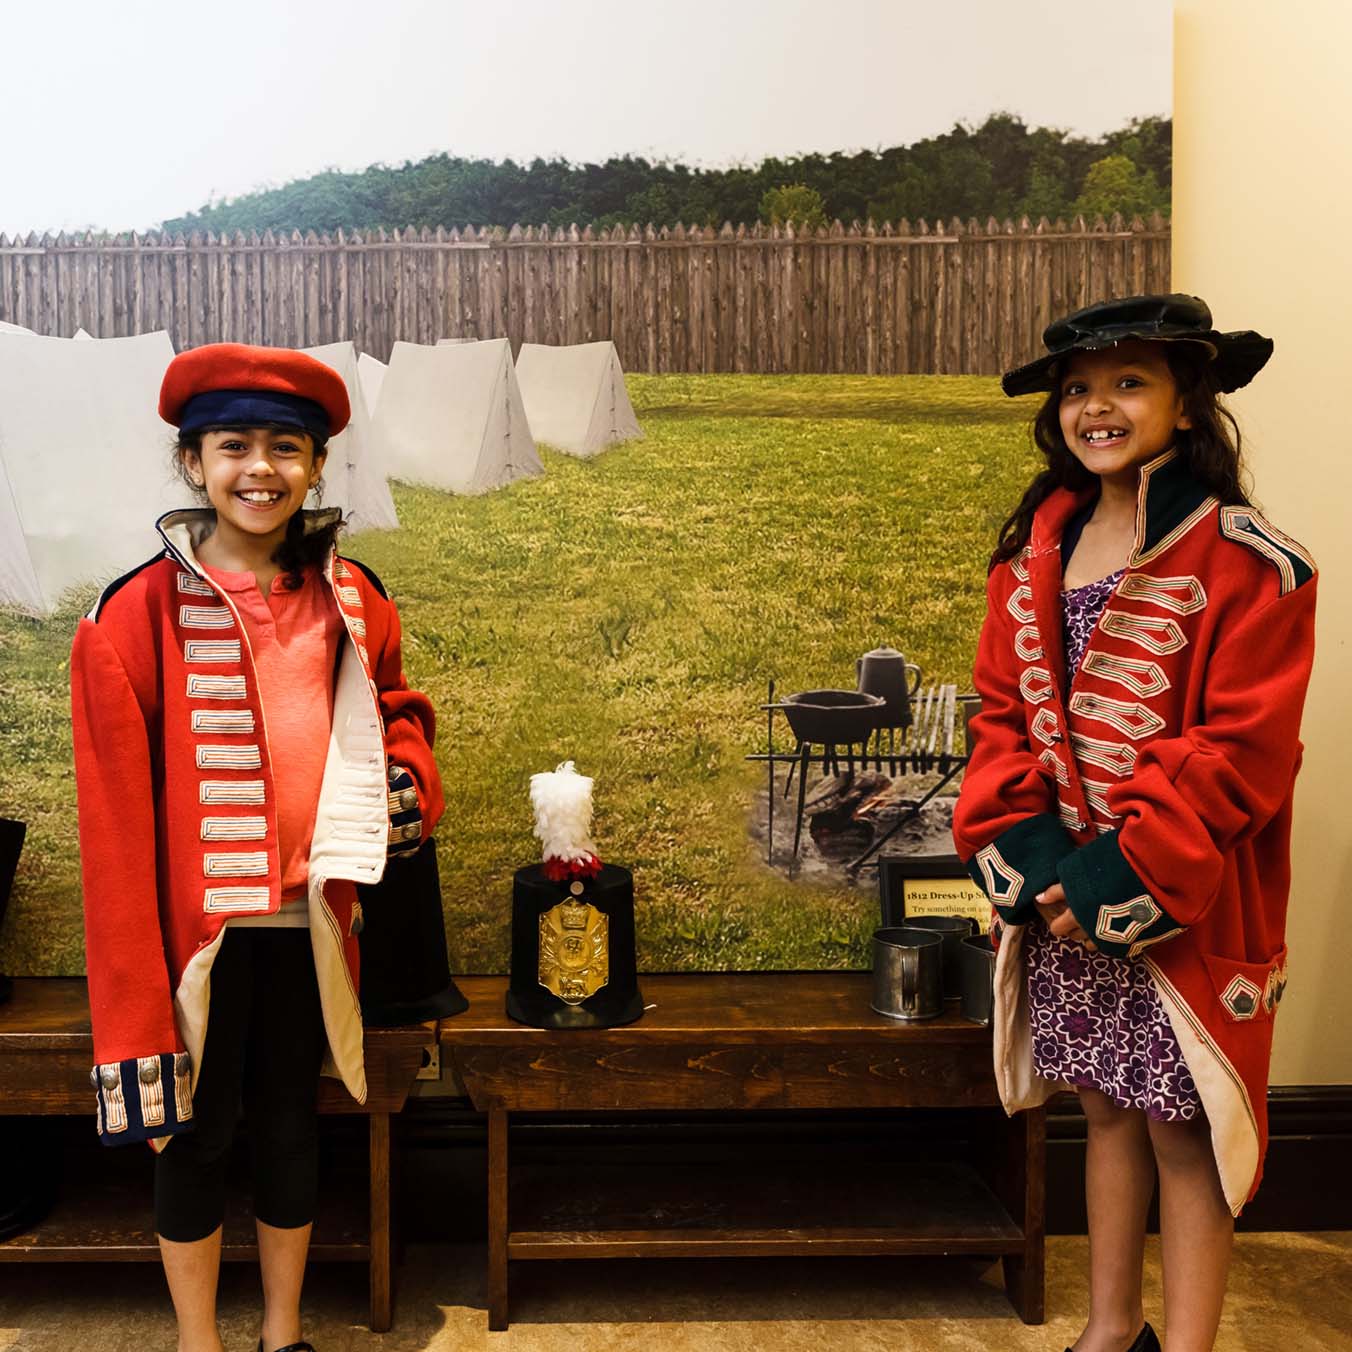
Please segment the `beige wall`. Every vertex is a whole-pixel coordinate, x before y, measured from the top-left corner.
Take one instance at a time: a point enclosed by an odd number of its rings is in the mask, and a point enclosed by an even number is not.
[[[1306,758],[1297,793],[1289,940],[1290,981],[1276,1029],[1272,1084],[1352,1083],[1352,608],[1352,153],[1352,96],[1347,77],[1352,50],[1352,6],[1345,0],[1175,0],[1174,288],[1205,297],[1221,329],[1252,327],[1276,339],[1275,356],[1253,385],[1231,400],[1244,430],[1257,497],[1271,519],[1310,548],[1321,570],[1316,664],[1304,723]]]

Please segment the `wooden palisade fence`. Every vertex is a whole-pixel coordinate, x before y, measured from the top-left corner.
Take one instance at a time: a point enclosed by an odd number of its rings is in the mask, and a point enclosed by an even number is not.
[[[71,336],[79,326],[101,338],[167,328],[178,350],[216,340],[306,346],[347,339],[383,360],[396,339],[430,343],[441,337],[509,337],[513,342],[574,343],[613,338],[626,370],[657,372],[803,372],[993,374],[1036,355],[1043,326],[1055,315],[1109,296],[1169,289],[1170,239],[1167,221],[1004,221],[832,226],[797,234],[789,227],[557,229],[528,228],[265,234],[0,237],[0,318],[49,334]]]

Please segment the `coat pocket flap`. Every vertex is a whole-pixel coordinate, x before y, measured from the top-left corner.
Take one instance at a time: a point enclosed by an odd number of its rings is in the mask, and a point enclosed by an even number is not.
[[[1287,950],[1284,945],[1274,956],[1263,962],[1244,962],[1221,956],[1202,954],[1209,976],[1227,1020],[1234,1022],[1246,1022],[1258,1018],[1270,1018],[1281,999],[1285,987]]]

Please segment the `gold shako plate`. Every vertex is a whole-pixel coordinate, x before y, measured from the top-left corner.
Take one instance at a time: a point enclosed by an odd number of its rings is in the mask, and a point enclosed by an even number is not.
[[[607,985],[609,974],[609,918],[605,913],[573,895],[539,916],[539,983],[564,1002],[575,1006]]]

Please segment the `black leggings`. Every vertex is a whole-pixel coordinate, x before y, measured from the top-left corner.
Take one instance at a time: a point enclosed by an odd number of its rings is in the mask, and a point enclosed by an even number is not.
[[[157,1233],[172,1241],[189,1242],[207,1237],[221,1224],[224,1215],[226,1165],[242,1098],[252,1148],[255,1216],[266,1224],[286,1229],[312,1222],[317,1194],[317,1094],[319,1071],[326,1045],[309,932],[300,928],[231,927],[226,932],[212,969],[207,1032],[199,1078],[193,1095],[194,1127],[171,1140],[155,1161],[155,1220]]]

